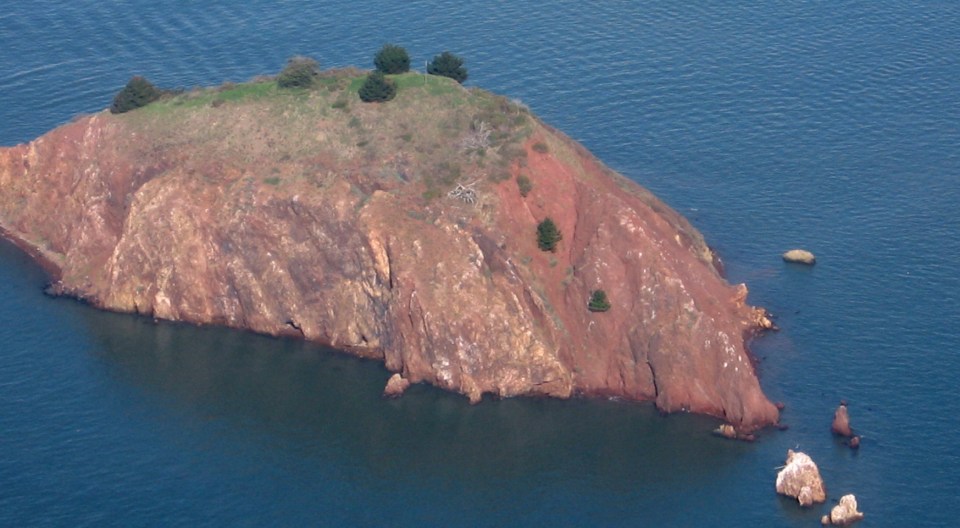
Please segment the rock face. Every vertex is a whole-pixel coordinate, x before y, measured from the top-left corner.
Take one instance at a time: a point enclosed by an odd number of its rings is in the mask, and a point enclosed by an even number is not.
[[[580,146],[499,97],[454,86],[433,90],[406,88],[389,104],[363,105],[341,85],[300,95],[205,101],[203,97],[163,103],[116,116],[103,112],[69,123],[28,144],[0,149],[0,222],[7,235],[43,258],[58,278],[54,289],[105,309],[202,324],[224,325],[274,335],[296,335],[383,362],[411,383],[424,381],[480,401],[482,395],[600,396],[653,401],[663,411],[689,411],[717,416],[744,432],[777,422],[779,413],[762,393],[744,341],[767,320],[763,310],[746,305],[746,286],[729,286],[717,272],[704,239],[687,221],[642,188],[607,169]],[[538,250],[535,226],[550,216],[564,235],[555,253]],[[591,291],[603,288],[613,308],[602,314],[585,309]],[[472,201],[446,196],[458,182],[475,191]],[[466,150],[463,137],[493,141],[482,153]],[[533,188],[523,197],[514,179],[524,174]],[[477,138],[489,121],[497,135]]]
[[[813,253],[802,249],[793,249],[786,252],[782,256],[783,260],[787,262],[798,263],[809,265],[814,265],[816,260]]]
[[[842,497],[837,505],[833,507],[829,515],[825,515],[820,522],[825,525],[831,524],[837,526],[848,526],[864,518],[864,513],[858,511],[858,507],[856,499],[853,494],[847,494]]]
[[[780,494],[796,498],[801,506],[809,506],[815,503],[823,503],[826,498],[825,488],[816,465],[809,456],[804,453],[788,450],[785,467],[778,473],[776,481],[776,491]]]

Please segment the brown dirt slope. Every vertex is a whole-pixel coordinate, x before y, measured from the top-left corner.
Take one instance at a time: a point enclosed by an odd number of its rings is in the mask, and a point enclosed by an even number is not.
[[[0,223],[8,235],[33,248],[57,268],[59,290],[103,308],[203,324],[218,324],[276,335],[295,334],[367,357],[382,358],[389,370],[479,399],[483,394],[571,396],[578,394],[653,401],[664,411],[684,410],[718,416],[745,432],[777,421],[777,411],[762,393],[743,341],[765,321],[762,311],[745,305],[746,287],[728,285],[712,266],[712,256],[699,233],[684,219],[640,187],[609,171],[585,150],[506,99],[437,78],[401,75],[399,97],[387,104],[364,104],[356,99],[356,73],[327,74],[316,90],[284,92],[268,82],[184,94],[123,115],[97,114],[67,124],[30,143],[0,150]],[[535,226],[547,216],[554,220],[564,235],[555,253],[538,250]],[[602,314],[586,310],[591,291],[603,288],[613,308]],[[447,195],[459,183],[476,193],[474,204]],[[515,179],[523,174],[533,189],[522,197]]]

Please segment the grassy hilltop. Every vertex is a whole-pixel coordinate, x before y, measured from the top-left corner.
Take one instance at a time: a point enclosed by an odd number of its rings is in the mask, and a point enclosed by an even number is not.
[[[397,97],[384,103],[365,103],[357,95],[368,73],[353,68],[325,71],[307,88],[280,88],[275,79],[259,79],[240,84],[228,83],[216,88],[198,89],[166,96],[140,109],[116,116],[164,141],[210,147],[210,157],[233,159],[238,165],[258,167],[271,166],[271,174],[261,176],[263,181],[279,187],[299,178],[322,183],[323,174],[284,170],[284,160],[314,159],[334,162],[325,166],[358,166],[364,160],[388,160],[393,166],[381,167],[377,187],[391,188],[399,184],[415,184],[426,201],[436,198],[450,191],[456,184],[485,180],[495,182],[510,178],[510,164],[526,155],[522,145],[536,126],[525,105],[477,88],[465,88],[450,78],[409,72],[386,76],[397,85]],[[232,122],[227,126],[219,126],[224,119]]]

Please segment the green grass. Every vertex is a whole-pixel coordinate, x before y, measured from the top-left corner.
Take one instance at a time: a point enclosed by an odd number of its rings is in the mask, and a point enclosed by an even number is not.
[[[143,109],[152,112],[165,112],[177,108],[194,108],[211,105],[216,101],[228,102],[267,97],[279,93],[275,81],[263,81],[238,84],[226,89],[210,88],[186,92],[169,98],[165,98],[148,105]]]

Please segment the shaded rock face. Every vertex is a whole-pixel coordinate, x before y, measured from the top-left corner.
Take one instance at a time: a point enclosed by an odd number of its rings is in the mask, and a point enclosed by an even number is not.
[[[746,305],[746,287],[728,285],[713,268],[711,251],[688,222],[643,189],[606,169],[579,145],[535,120],[520,154],[508,167],[509,176],[527,175],[534,190],[523,198],[513,180],[480,179],[477,206],[446,197],[427,199],[416,177],[435,169],[404,160],[405,152],[360,152],[355,146],[331,143],[343,132],[319,117],[303,125],[294,148],[270,126],[271,113],[251,102],[197,110],[172,127],[161,113],[99,114],[67,124],[28,144],[0,150],[0,223],[9,235],[42,256],[58,277],[57,290],[102,308],[200,324],[217,324],[275,335],[295,335],[378,360],[410,382],[427,382],[478,400],[484,395],[595,396],[654,401],[662,411],[690,411],[717,416],[744,432],[777,422],[778,412],[762,393],[744,340],[767,320],[763,311]],[[535,225],[548,216],[564,234],[556,253],[538,251]],[[390,121],[391,105],[366,105],[353,111],[360,124]],[[605,288],[613,308],[603,314],[585,308],[591,291]]]
[[[821,521],[822,525],[848,526],[864,518],[864,513],[858,511],[858,507],[856,499],[853,494],[847,494],[842,497],[837,505],[832,508],[830,514],[823,517]]]
[[[823,503],[826,498],[825,488],[816,465],[809,456],[804,453],[788,450],[785,467],[777,474],[776,485],[777,493],[798,499],[801,506],[810,506],[815,503]]]

